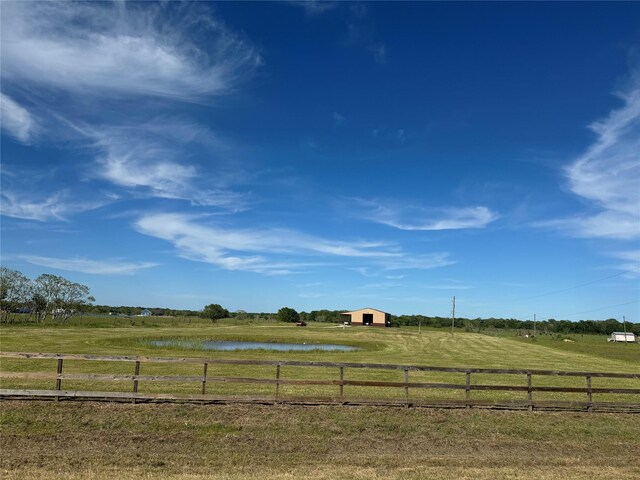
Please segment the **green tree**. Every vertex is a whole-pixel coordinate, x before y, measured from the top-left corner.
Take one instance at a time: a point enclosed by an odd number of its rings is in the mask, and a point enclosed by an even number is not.
[[[90,295],[90,291],[87,286],[74,282],[59,276],[48,274],[41,274],[34,282],[34,288],[32,300],[38,321],[43,321],[47,315],[51,316],[52,320],[58,320],[65,321],[71,316],[79,314],[86,310],[96,299]]]
[[[218,304],[209,304],[203,308],[201,315],[204,318],[209,318],[214,322],[219,319],[226,318],[230,317],[230,313],[228,311]]]
[[[297,322],[301,319],[298,313],[294,308],[284,307],[278,310],[277,317],[278,321],[293,323]]]
[[[0,269],[0,319],[3,321],[11,321],[11,313],[28,308],[29,298],[33,288],[32,282],[19,271],[9,269],[3,266]]]

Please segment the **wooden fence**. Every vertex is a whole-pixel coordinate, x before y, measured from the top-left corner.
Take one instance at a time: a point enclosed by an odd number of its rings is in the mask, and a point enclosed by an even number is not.
[[[0,352],[0,358],[35,360],[56,360],[56,372],[4,371],[0,368],[0,379],[55,380],[55,388],[50,390],[32,389],[0,388],[0,398],[17,398],[92,399],[139,402],[146,401],[193,401],[207,403],[247,402],[252,403],[343,404],[463,407],[479,407],[525,409],[559,409],[597,411],[619,411],[640,413],[640,388],[617,387],[613,388],[592,387],[592,378],[626,379],[625,385],[634,380],[639,381],[633,386],[640,387],[640,373],[587,372],[523,369],[454,368],[410,365],[318,362],[159,357]],[[64,373],[64,361],[128,362],[133,364],[133,374]],[[264,378],[210,375],[212,368],[218,365],[274,367],[272,378]],[[215,383],[223,383],[273,385],[272,395],[220,395],[211,392]],[[143,375],[140,368],[144,364],[190,364],[201,365],[202,375]],[[104,381],[131,382],[131,391],[63,390],[63,381]],[[139,391],[140,382],[192,382],[200,385],[193,389],[199,393],[147,393]],[[336,379],[304,379],[286,378],[281,375],[281,367],[301,367],[335,369]],[[346,371],[361,369],[404,372],[404,381],[388,381],[347,379]],[[399,389],[398,398],[362,398],[345,394],[345,386]],[[335,393],[327,396],[294,396],[281,393],[281,385],[314,386],[335,386]],[[435,372],[464,375],[464,383],[447,383],[410,381],[410,372]],[[472,375],[524,375],[527,385],[482,384],[472,383]],[[464,390],[464,399],[435,398],[411,398],[410,391],[418,389]],[[534,384],[534,377],[580,377],[584,379],[583,387]],[[523,399],[475,399],[472,393],[479,391],[521,392]],[[583,400],[537,400],[533,394],[541,392],[565,393],[585,395]],[[632,401],[597,402],[593,397],[604,394],[621,394]]]

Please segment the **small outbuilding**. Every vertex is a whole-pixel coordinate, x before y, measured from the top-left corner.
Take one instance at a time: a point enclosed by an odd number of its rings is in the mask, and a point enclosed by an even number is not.
[[[613,332],[607,340],[609,342],[616,342],[635,343],[636,339],[635,334],[631,332]]]
[[[152,312],[148,309],[143,309],[139,315],[140,316],[151,316],[152,314]]]
[[[348,324],[355,326],[366,326],[389,327],[391,323],[391,314],[376,309],[368,308],[364,308],[354,311],[342,313],[342,315],[349,316]]]

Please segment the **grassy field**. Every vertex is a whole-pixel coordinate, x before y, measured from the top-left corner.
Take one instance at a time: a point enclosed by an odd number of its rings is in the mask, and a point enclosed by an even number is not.
[[[516,336],[500,337],[472,333],[456,332],[453,338],[447,330],[383,329],[350,327],[346,329],[332,324],[312,324],[305,328],[271,322],[245,322],[225,321],[213,324],[196,320],[188,323],[167,319],[108,319],[93,319],[88,325],[44,326],[37,327],[5,326],[0,330],[1,350],[8,351],[121,355],[176,356],[219,358],[342,362],[388,363],[456,367],[601,371],[636,373],[640,364],[640,345],[611,344],[598,337],[583,337],[573,342],[566,342],[541,336],[536,342],[519,340]],[[194,350],[177,347],[153,347],[147,341],[159,339],[212,339],[272,341],[306,343],[335,343],[356,346],[359,350],[351,352],[297,352],[257,351],[222,352]],[[65,373],[108,373],[131,374],[133,367],[131,363],[66,361],[64,369]],[[144,364],[140,374],[155,375],[200,375],[202,367],[194,365]],[[55,371],[55,360],[24,360],[2,359],[2,371]],[[217,367],[209,375],[274,378],[273,367]],[[271,395],[274,386],[265,385],[220,384],[215,387],[218,394]],[[338,370],[283,367],[282,378],[310,378],[337,379]],[[403,373],[399,371],[361,370],[350,369],[345,378],[387,381],[403,381]],[[65,389],[128,391],[131,383],[111,382],[64,381]],[[194,383],[165,385],[143,381],[139,387],[141,392],[163,392],[198,393],[200,386]],[[464,384],[464,374],[432,373],[412,373],[411,381],[435,381]],[[376,397],[403,396],[401,389],[349,387],[347,393],[351,395]],[[282,394],[311,395],[335,395],[336,387],[288,386],[281,389]],[[584,387],[584,378],[537,377],[535,385],[558,385]],[[5,388],[52,388],[52,382],[4,379]],[[637,382],[625,380],[594,379],[594,387],[637,387]],[[447,395],[462,399],[464,392],[435,390],[425,391],[413,390],[413,396],[429,395],[441,398]],[[473,392],[476,398],[503,396],[497,398],[522,398],[522,394],[487,392]],[[504,383],[505,377],[474,375],[473,383]],[[578,394],[539,394],[538,399],[585,399]],[[525,385],[526,377],[510,379],[518,385]],[[614,399],[602,397],[602,401]]]
[[[637,479],[640,475],[637,453],[640,449],[640,427],[636,417],[628,415],[564,413],[532,413],[468,410],[441,410],[361,407],[225,406],[100,404],[68,402],[11,402],[2,402],[0,470],[4,479],[205,479],[239,479],[244,478],[277,479],[487,479]]]
[[[526,368],[616,371],[636,371],[640,361],[640,344],[628,345],[607,343],[605,337],[588,335],[571,337],[574,342],[565,342],[550,336],[540,336],[534,341],[508,334],[497,336],[458,332],[452,337],[448,330],[428,330],[423,328],[421,335],[415,327],[385,329],[352,327],[345,329],[338,325],[328,324],[310,324],[306,329],[274,322],[256,321],[249,323],[230,320],[212,324],[199,319],[184,321],[173,319],[120,319],[98,318],[85,321],[78,319],[67,325],[3,325],[0,329],[0,350],[5,351],[16,351],[134,355],[178,355],[217,357],[287,359],[340,361],[394,363],[464,367]],[[336,343],[361,347],[357,352],[270,352],[266,351],[222,352],[189,350],[172,347],[152,347],[144,342],[155,339],[207,339],[273,341],[300,343]]]
[[[499,478],[604,478],[619,479],[640,477],[637,453],[640,449],[640,423],[634,414],[550,413],[386,408],[219,405],[213,406],[186,405],[3,401],[0,405],[0,459],[3,478],[170,478],[174,479],[299,478],[396,478],[400,479]],[[304,328],[270,322],[223,321],[215,325],[197,320],[187,323],[171,319],[93,319],[89,322],[58,326],[3,326],[0,330],[0,350],[11,351],[258,359],[390,363],[460,367],[519,368],[635,372],[640,371],[640,345],[607,344],[605,337],[572,337],[573,342],[542,336],[534,341],[509,335],[497,336],[435,330],[351,328],[316,323]],[[305,343],[337,343],[360,347],[355,352],[276,352],[268,351],[220,352],[151,347],[148,340],[177,338],[251,340]],[[65,372],[132,373],[130,363],[65,362]],[[55,371],[55,361],[2,359],[2,371]],[[143,374],[200,374],[199,366],[143,365]],[[63,388],[131,389],[131,384],[65,381]],[[400,380],[401,372],[351,371],[346,377]],[[25,380],[3,379],[2,388],[23,387],[52,388],[51,382],[24,384]],[[247,385],[216,385],[216,392],[228,394],[249,393]],[[321,372],[283,367],[283,377],[301,378]],[[197,393],[199,384],[172,384],[172,391]],[[429,374],[427,381],[463,381],[463,377]],[[273,377],[273,372],[256,367],[242,375]],[[166,390],[166,386],[142,382],[139,391]],[[309,388],[284,393],[307,394],[327,393]],[[622,385],[638,388],[637,381],[622,381]],[[219,374],[239,374],[232,366]],[[478,383],[499,381],[482,375]],[[337,372],[324,372],[333,379]],[[392,395],[388,390],[374,395]],[[266,386],[263,393],[274,393]]]

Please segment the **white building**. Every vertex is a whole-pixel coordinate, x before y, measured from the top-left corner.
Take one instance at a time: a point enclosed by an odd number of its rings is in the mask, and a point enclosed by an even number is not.
[[[636,338],[634,333],[628,332],[627,333],[623,332],[613,332],[607,340],[609,342],[623,342],[632,343],[636,342]]]

